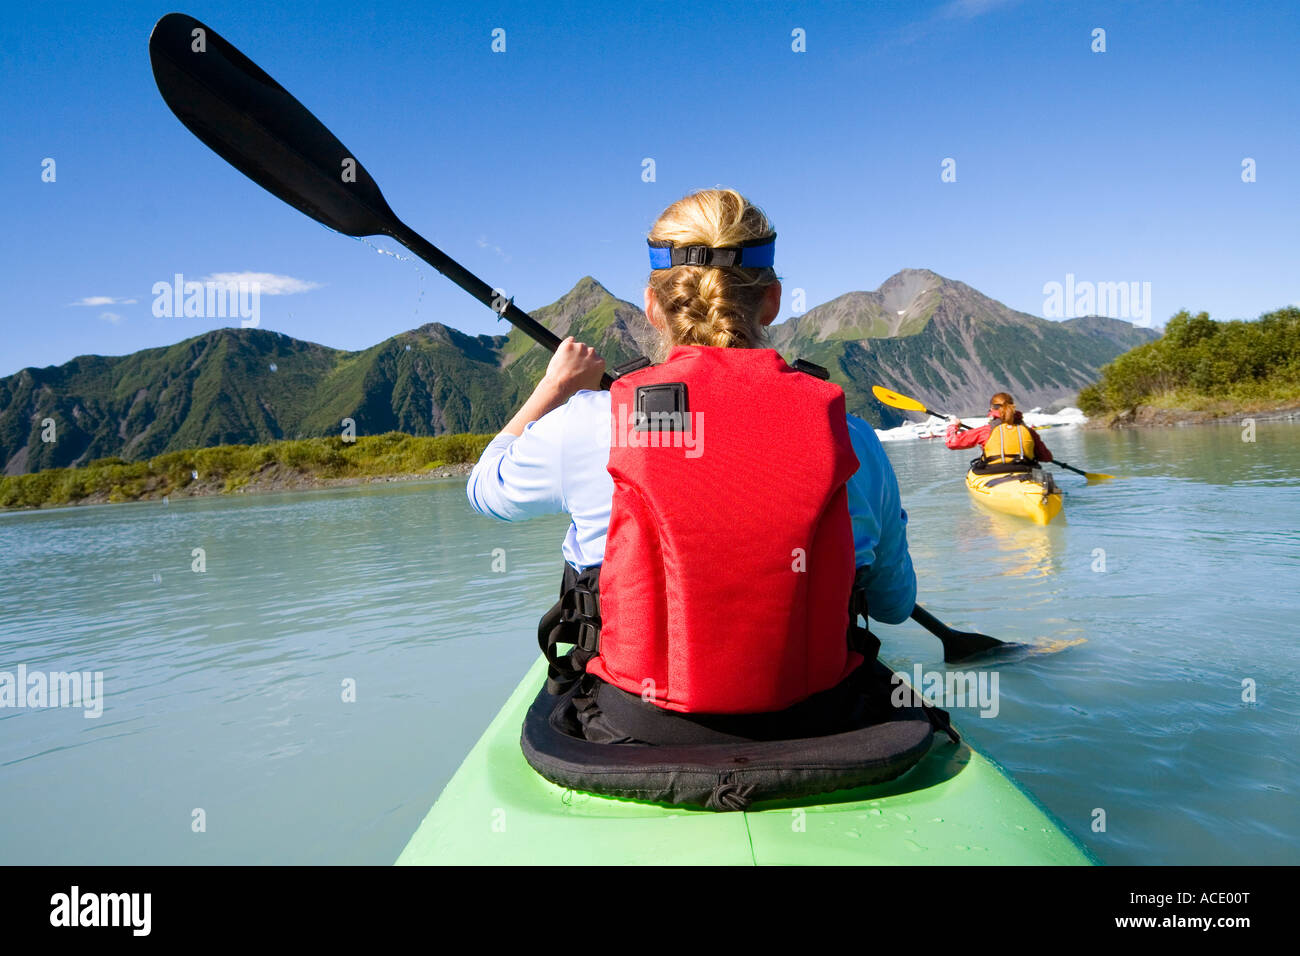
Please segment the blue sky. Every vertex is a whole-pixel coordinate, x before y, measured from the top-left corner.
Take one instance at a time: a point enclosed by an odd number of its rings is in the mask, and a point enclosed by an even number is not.
[[[586,273],[637,304],[647,271],[643,236],[661,209],[688,191],[721,184],[739,189],[767,210],[779,230],[777,265],[787,289],[804,288],[809,308],[850,290],[873,289],[901,267],[930,268],[1027,312],[1043,315],[1046,282],[1149,282],[1157,325],[1183,306],[1222,318],[1247,317],[1300,300],[1300,102],[1294,51],[1300,36],[1300,5],[964,0],[958,3],[518,4],[193,3],[182,7],[237,45],[317,114],[373,173],[395,211],[427,238],[527,309],[553,302]],[[353,350],[432,320],[473,332],[506,332],[505,324],[432,269],[393,259],[324,229],[247,181],[186,131],[161,102],[148,65],[147,35],[170,4],[119,4],[112,10],[76,4],[9,7],[0,29],[0,75],[6,94],[0,181],[6,225],[0,277],[6,294],[0,372],[173,343],[231,320],[153,317],[151,286],[170,277],[263,272],[294,293],[261,298],[262,327]],[[491,52],[491,30],[506,30],[506,53]],[[957,182],[941,182],[941,162],[955,158]],[[1256,160],[1257,182],[1242,183],[1241,162]],[[1093,29],[1106,30],[1106,53],[1091,52]],[[793,29],[806,30],[806,53],[791,51]],[[643,158],[655,159],[656,182],[642,182]],[[44,158],[55,159],[56,181],[41,182]]]

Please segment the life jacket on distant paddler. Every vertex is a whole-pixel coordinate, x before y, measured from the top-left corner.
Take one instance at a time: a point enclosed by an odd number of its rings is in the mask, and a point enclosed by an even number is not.
[[[542,622],[538,637],[552,664],[550,685],[556,693],[585,671],[666,710],[706,714],[739,714],[778,711],[839,683],[879,647],[856,619],[867,611],[855,582],[855,551],[845,483],[859,468],[848,433],[843,392],[810,362],[790,366],[773,350],[676,345],[663,365],[643,360],[620,367],[611,389],[611,444],[608,467],[615,484],[603,567],[578,573],[567,565],[562,599]],[[556,640],[574,640],[578,646],[568,659],[555,654]]]
[[[991,426],[990,434],[983,446],[983,461],[988,464],[1000,464],[1020,461],[1031,462],[1035,456],[1035,446],[1033,434],[1028,427],[1022,424],[1013,424],[999,423]]]

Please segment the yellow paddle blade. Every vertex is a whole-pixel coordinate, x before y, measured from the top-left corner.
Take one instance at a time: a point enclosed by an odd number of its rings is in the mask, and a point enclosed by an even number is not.
[[[1086,480],[1088,484],[1116,479],[1117,476],[1101,473],[1089,473],[1085,473]]]
[[[916,400],[880,386],[873,386],[872,391],[876,398],[884,404],[893,407],[904,410],[925,412],[926,408],[923,404]]]

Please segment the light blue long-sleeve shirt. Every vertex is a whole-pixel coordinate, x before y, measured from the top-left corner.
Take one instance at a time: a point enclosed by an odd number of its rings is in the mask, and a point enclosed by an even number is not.
[[[565,404],[528,425],[521,436],[501,433],[488,445],[469,477],[466,493],[475,511],[510,522],[546,514],[567,513],[572,517],[562,548],[565,559],[578,570],[602,563],[615,485],[608,471],[611,400],[610,391],[580,390]],[[896,475],[872,426],[849,414],[848,431],[860,467],[846,484],[858,567],[870,567],[865,581],[871,618],[890,624],[906,620],[915,604],[916,581],[906,541],[907,516],[901,505]]]

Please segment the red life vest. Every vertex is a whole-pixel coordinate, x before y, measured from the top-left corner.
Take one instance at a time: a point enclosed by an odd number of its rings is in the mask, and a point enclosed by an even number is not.
[[[848,434],[842,389],[789,366],[775,350],[676,346],[665,363],[621,376],[613,382],[611,447],[608,466],[615,487],[600,583],[601,630],[599,654],[587,663],[587,672],[671,711],[716,714],[757,713],[783,709],[840,682],[863,661],[846,643],[849,600],[855,569],[855,552],[845,484],[859,467]]]

